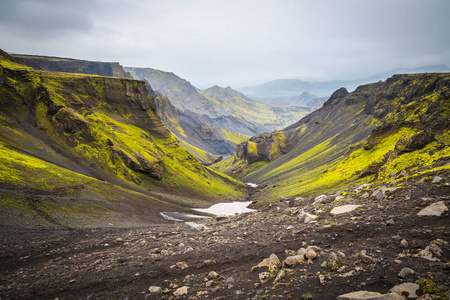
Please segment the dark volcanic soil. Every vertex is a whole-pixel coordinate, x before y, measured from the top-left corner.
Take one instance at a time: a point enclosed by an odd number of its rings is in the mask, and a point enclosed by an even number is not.
[[[449,207],[449,180],[447,175],[441,183],[415,181],[400,185],[396,191],[386,192],[384,200],[377,200],[372,194],[376,186],[348,190],[343,199],[313,204],[314,199],[297,199],[288,204],[283,202],[256,212],[219,220],[213,219],[197,221],[206,225],[205,230],[188,232],[183,223],[177,223],[130,229],[105,228],[78,230],[20,229],[2,228],[0,255],[1,274],[0,281],[0,299],[238,299],[299,299],[308,292],[316,299],[335,299],[338,295],[354,291],[363,290],[386,293],[395,285],[405,282],[417,282],[422,279],[430,279],[445,292],[450,286],[449,212],[445,212],[440,216],[416,216],[420,210],[435,202],[442,201]],[[275,284],[273,278],[261,285],[258,274],[268,271],[268,267],[256,268],[252,273],[252,268],[274,252],[282,262],[288,255],[287,250],[295,250],[312,245],[319,247],[316,259],[291,267],[284,267],[285,277]],[[433,241],[442,251],[442,255],[435,255],[433,261],[416,256]],[[355,211],[334,216],[330,215],[330,209],[345,204],[362,204]],[[321,264],[330,258],[331,252],[336,253],[340,260],[339,270],[332,270]],[[300,217],[300,209],[320,217],[307,225]],[[406,266],[416,272],[402,279],[397,274]],[[182,286],[188,287],[188,295],[176,297],[173,293]],[[149,286],[160,286],[162,292],[150,293]],[[212,270],[219,275],[210,274],[210,279],[205,279]]]

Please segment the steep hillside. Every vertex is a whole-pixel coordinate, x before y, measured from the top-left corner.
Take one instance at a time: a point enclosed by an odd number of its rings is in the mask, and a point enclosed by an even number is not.
[[[361,86],[351,93],[344,89],[338,89],[322,107],[293,125],[278,132],[256,136],[237,146],[237,155],[218,164],[216,168],[236,177],[268,186],[263,192],[274,200],[280,194],[290,196],[307,195],[345,186],[349,183],[388,179],[403,170],[409,175],[425,169],[437,170],[450,167],[447,163],[450,158],[449,118],[450,114],[450,74],[416,74],[414,75],[396,75],[385,81]]]
[[[219,116],[218,110],[219,108],[212,102],[198,92],[196,88],[187,81],[172,73],[149,68],[134,68],[126,67],[125,70],[131,73],[134,78],[142,80],[146,80],[149,82],[153,89],[165,95],[170,100],[173,105],[182,111],[188,110],[201,115],[205,114],[212,118]]]
[[[112,223],[121,225],[142,224],[162,221],[159,211],[187,210],[179,206],[206,205],[211,202],[243,197],[243,185],[203,166],[183,148],[161,121],[156,112],[156,105],[145,82],[128,79],[65,73],[38,71],[15,62],[15,59],[1,51],[0,70],[0,124],[1,172],[0,183],[2,222],[16,221],[15,225],[90,226],[102,226]],[[27,219],[26,224],[16,224]]]
[[[17,55],[12,55],[17,62],[24,64],[38,70],[42,70],[58,72],[76,73],[98,75],[133,79],[130,73],[126,72],[120,64],[116,62],[100,62],[54,57],[39,56],[25,55]]]

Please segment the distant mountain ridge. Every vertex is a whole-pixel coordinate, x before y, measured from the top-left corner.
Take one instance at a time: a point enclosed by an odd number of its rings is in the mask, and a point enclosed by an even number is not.
[[[427,66],[416,68],[401,68],[360,79],[354,80],[335,80],[319,82],[313,82],[296,79],[279,79],[253,86],[240,88],[242,91],[251,97],[261,97],[271,98],[296,96],[306,92],[318,95],[319,97],[329,96],[336,90],[344,86],[347,90],[352,91],[360,85],[385,79],[395,74],[434,73],[441,73],[450,72],[450,68],[445,65],[437,65],[435,66]]]

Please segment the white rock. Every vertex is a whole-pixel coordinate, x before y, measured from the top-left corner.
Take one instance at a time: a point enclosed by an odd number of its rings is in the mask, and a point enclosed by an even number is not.
[[[274,277],[275,276],[268,272],[263,272],[259,274],[259,279],[261,283],[265,283],[266,282],[270,279]]]
[[[432,180],[432,183],[440,183],[443,179],[442,177],[438,176],[434,176]]]
[[[305,254],[306,255],[304,255],[306,259],[315,259],[317,255],[315,251],[312,249],[308,249]]]
[[[272,253],[269,258],[268,262],[268,266],[270,267],[276,265],[280,265],[281,263],[279,259],[276,254]]]
[[[449,210],[442,200],[438,202],[434,203],[427,207],[421,210],[417,215],[420,216],[441,216],[442,213]]]
[[[288,256],[283,262],[283,266],[288,267],[292,267],[298,264],[303,261],[304,261],[304,256],[302,255],[296,255],[294,256]]]
[[[195,232],[203,230],[205,230],[208,228],[203,224],[199,224],[192,222],[185,222],[184,225],[184,229],[183,227],[184,232]]]
[[[398,277],[404,278],[410,275],[415,274],[415,271],[409,268],[406,267],[404,268],[399,272]]]
[[[377,299],[381,299],[382,296],[383,295],[377,292],[363,291],[355,291],[357,292],[353,292],[338,296],[337,299],[338,300],[350,300]]]
[[[219,274],[218,273],[214,271],[210,271],[207,276],[207,278],[211,280],[219,277]]]
[[[345,197],[341,195],[339,195],[335,197],[335,201],[338,201],[344,199]]]
[[[184,286],[179,288],[174,292],[175,297],[176,296],[182,296],[188,294],[188,288],[187,286]]]
[[[158,286],[150,286],[149,288],[149,292],[153,294],[156,293],[160,293],[162,292],[162,288]]]
[[[360,205],[342,205],[344,206],[339,206],[332,209],[330,212],[331,215],[336,215],[345,213],[353,211],[362,206]]]
[[[308,213],[305,213],[304,219],[304,223],[306,224],[310,223],[316,219],[317,219],[317,215],[313,215]]]
[[[416,291],[421,287],[417,284],[413,283],[402,283],[402,284],[394,286],[394,287],[390,289],[390,292],[400,294],[401,296],[404,291],[408,292],[408,298],[412,298],[414,299],[418,297],[418,296],[416,293]]]
[[[338,296],[336,300],[404,300],[404,297],[399,295],[395,293],[387,294],[382,295],[382,294],[376,292],[362,291],[356,291],[358,292],[354,292]]]

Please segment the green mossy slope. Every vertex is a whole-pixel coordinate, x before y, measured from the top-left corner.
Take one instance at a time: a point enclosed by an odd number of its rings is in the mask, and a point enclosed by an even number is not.
[[[135,80],[76,74],[37,71],[16,63],[4,54],[0,64],[0,141],[2,145],[2,158],[15,157],[15,163],[3,164],[1,185],[5,187],[18,186],[33,190],[46,192],[75,185],[87,185],[83,180],[101,181],[112,186],[111,190],[123,189],[122,194],[129,194],[128,199],[133,199],[132,193],[137,192],[141,198],[147,199],[150,207],[157,201],[153,196],[163,198],[166,202],[155,206],[155,213],[160,206],[172,210],[178,208],[166,201],[188,205],[191,198],[191,205],[202,205],[228,199],[238,199],[244,196],[244,186],[237,181],[206,168],[184,149],[163,123],[155,111],[156,107],[145,82]],[[20,176],[16,175],[18,169],[23,171]],[[32,165],[46,165],[33,169]],[[88,185],[85,190],[93,192]],[[112,203],[116,196],[110,195]],[[75,178],[77,182],[71,182],[70,178]]]
[[[396,75],[386,81],[358,87],[352,94],[343,89],[336,91],[322,108],[280,132],[286,137],[286,143],[280,147],[271,135],[261,135],[253,138],[237,147],[237,156],[219,164],[215,168],[245,181],[257,183],[268,186],[264,191],[264,196],[268,196],[268,200],[278,199],[280,195],[287,196],[305,196],[345,187],[356,182],[367,182],[375,180],[387,181],[394,174],[404,170],[409,174],[431,170],[450,168],[446,163],[450,160],[449,146],[450,90],[450,74],[415,74],[413,75]],[[271,146],[276,145],[281,155],[271,159],[267,154]]]

